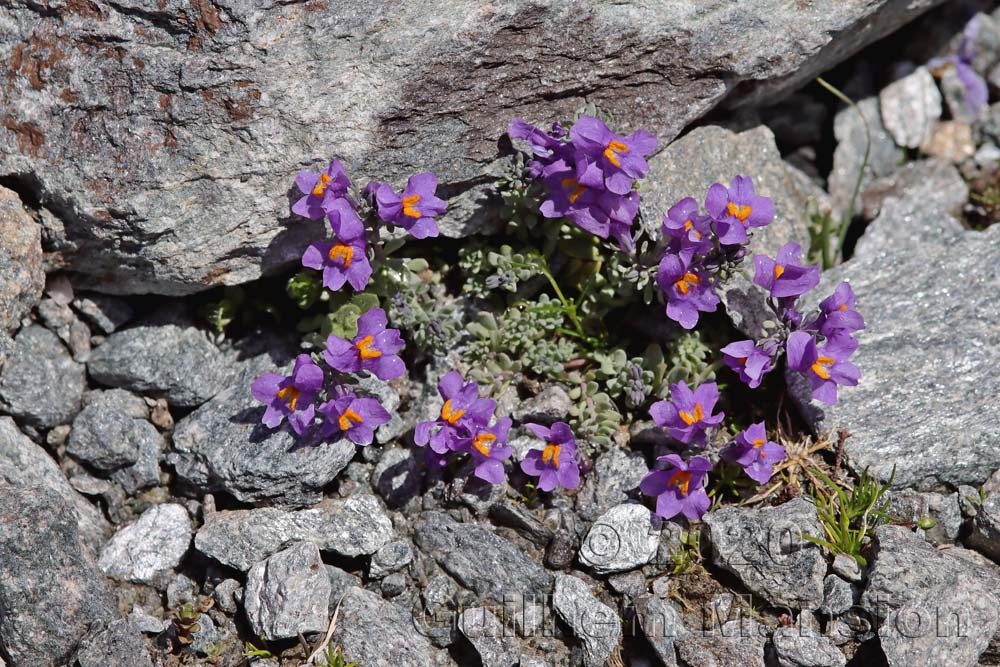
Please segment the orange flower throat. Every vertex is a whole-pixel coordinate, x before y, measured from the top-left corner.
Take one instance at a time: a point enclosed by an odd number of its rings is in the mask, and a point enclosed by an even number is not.
[[[367,335],[355,343],[355,346],[362,360],[375,359],[382,356],[382,352],[374,347],[374,335]]]

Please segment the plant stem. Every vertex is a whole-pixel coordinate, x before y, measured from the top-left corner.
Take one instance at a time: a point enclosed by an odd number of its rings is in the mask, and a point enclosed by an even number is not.
[[[576,306],[572,301],[568,300],[562,291],[548,267],[547,263],[543,258],[539,263],[538,267],[542,275],[546,277],[557,297],[563,305],[564,311],[571,321],[576,331],[582,338],[587,339],[586,334],[576,312]]]
[[[843,259],[843,247],[850,224],[853,219],[857,199],[859,195],[865,172],[869,162],[872,142],[869,124],[856,103],[841,91],[821,77],[817,77],[816,81],[829,92],[856,111],[862,122],[866,137],[866,145],[862,163],[848,204],[848,208],[842,220],[838,233],[838,242],[837,251],[839,256]]]

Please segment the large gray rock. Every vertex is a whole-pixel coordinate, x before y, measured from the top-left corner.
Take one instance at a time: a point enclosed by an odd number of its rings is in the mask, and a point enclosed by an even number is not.
[[[585,476],[584,482],[577,498],[577,511],[584,520],[592,521],[609,509],[626,501],[630,492],[636,490],[642,479],[648,474],[649,470],[642,453],[630,452],[617,448],[613,448],[599,455],[595,461],[593,471]]]
[[[458,628],[474,647],[480,657],[483,667],[512,667],[518,664],[520,651],[517,642],[505,628],[499,619],[486,607],[464,609],[458,620]]]
[[[552,601],[553,608],[583,644],[583,660],[585,667],[604,667],[618,653],[622,635],[620,618],[615,610],[599,601],[584,581],[571,575],[557,574],[555,578],[555,585]]]
[[[579,558],[582,563],[600,574],[605,574],[630,570],[646,564],[656,556],[660,539],[660,520],[654,518],[649,509],[640,504],[623,504],[612,508],[594,522],[580,548]]]
[[[757,335],[764,321],[773,315],[765,303],[766,293],[753,285],[753,254],[760,253],[773,257],[786,242],[797,242],[804,250],[810,245],[806,223],[808,210],[828,208],[826,194],[794,167],[782,161],[771,130],[763,126],[739,133],[715,126],[697,128],[669,146],[650,161],[650,172],[642,187],[643,212],[647,223],[658,227],[664,213],[680,199],[691,196],[703,205],[707,190],[715,181],[728,186],[735,175],[751,175],[757,193],[775,200],[776,217],[770,225],[753,230],[747,258],[729,281],[722,285],[719,294],[735,326],[750,334]]]
[[[45,488],[29,488],[0,484],[0,641],[4,655],[11,659],[11,667],[54,667],[67,664],[79,641],[94,622],[111,620],[116,615],[116,602],[108,582],[82,545],[73,507],[59,495]]]
[[[80,667],[105,667],[112,665],[119,667],[152,667],[152,662],[144,644],[140,630],[127,619],[118,619],[105,626],[97,624],[82,642],[76,658]]]
[[[858,387],[841,389],[837,405],[802,404],[817,431],[851,430],[845,449],[849,464],[857,471],[866,468],[885,481],[895,465],[894,485],[932,488],[939,485],[982,484],[1000,465],[1000,420],[996,419],[995,397],[1000,391],[1000,377],[995,370],[995,350],[1000,343],[1000,301],[995,297],[1000,289],[1000,227],[994,226],[983,232],[950,233],[956,222],[937,207],[919,208],[919,201],[888,201],[866,235],[877,234],[895,239],[884,247],[868,246],[853,259],[825,274],[816,294],[827,295],[840,280],[850,280],[868,327],[858,337],[860,345],[852,360],[863,373]],[[937,241],[905,237],[885,228],[900,225],[943,229]],[[809,393],[797,392],[800,402]]]
[[[892,83],[882,90],[879,95],[879,104],[884,127],[899,146],[913,149],[919,147],[930,138],[935,124],[940,118],[942,113],[942,98],[932,74],[924,67],[920,67],[910,74]]]
[[[1000,582],[1000,569],[977,554],[958,548],[938,550],[905,527],[889,525],[877,528],[874,558],[861,604],[873,612],[879,620],[878,630],[881,646],[890,667],[921,665],[975,666],[1000,627],[1000,599],[996,596]]]
[[[171,405],[182,407],[195,407],[209,400],[225,386],[228,368],[222,354],[203,332],[195,328],[169,324],[161,326],[140,326],[114,333],[92,353],[87,366],[90,376],[101,384],[123,388],[142,394],[150,394],[165,397]]]
[[[248,573],[244,601],[247,617],[253,630],[258,636],[267,641],[296,637],[300,633],[321,632],[326,630],[328,625],[327,615],[331,589],[317,546],[307,542],[300,542],[255,565]]]
[[[832,170],[828,180],[831,197],[837,208],[843,213],[848,209],[863,165],[864,171],[861,182],[861,191],[874,179],[891,175],[904,161],[904,150],[898,146],[881,121],[878,98],[867,98],[857,102],[857,107],[845,107],[835,116],[834,133],[838,143],[834,153]],[[867,121],[871,142],[867,164],[865,164],[865,152],[869,142],[863,121]],[[855,212],[859,208],[856,201]]]
[[[675,641],[680,663],[686,667],[702,666],[723,667],[765,667],[764,647],[767,637],[767,626],[741,615],[738,619],[731,620],[709,630],[683,632]]]
[[[778,627],[772,637],[779,667],[844,667],[847,661],[846,657],[834,644],[832,640],[810,629],[803,627]]]
[[[367,667],[426,667],[433,664],[434,649],[426,638],[418,632],[416,623],[410,612],[404,607],[385,601],[377,595],[358,587],[351,587],[344,595],[332,640],[342,648],[346,657]]]
[[[970,534],[964,539],[965,543],[996,562],[1000,562],[1000,494],[990,494],[979,507],[973,522]]]
[[[149,422],[142,419],[134,419],[126,412],[104,405],[92,405],[83,409],[74,420],[66,452],[82,462],[102,471],[110,471],[132,465],[138,461],[141,443],[145,440],[160,438],[158,432]]]
[[[464,586],[481,596],[502,603],[506,596],[521,595],[528,597],[539,597],[551,592],[552,576],[516,546],[482,525],[471,523],[459,523],[446,514],[439,512],[424,512],[415,526],[416,545],[425,553],[435,559],[440,566]]]
[[[193,531],[191,520],[183,506],[176,504],[161,504],[146,510],[136,522],[119,530],[106,545],[100,556],[99,565],[108,576],[121,580],[145,583],[151,583],[161,574],[177,566],[181,561],[189,548]]]
[[[40,446],[21,433],[11,418],[3,416],[0,420],[0,484],[10,485],[27,493],[35,489],[44,489],[62,498],[77,525],[80,538],[91,554],[96,556],[110,531],[110,527],[100,510],[70,486],[55,460]]]
[[[542,5],[527,0],[396,3],[379,2],[233,3],[167,1],[150,9],[145,3],[94,1],[51,8],[20,2],[9,11],[0,49],[10,64],[0,94],[0,145],[11,147],[0,158],[0,174],[14,174],[46,210],[52,247],[67,265],[107,290],[180,294],[250,280],[294,262],[323,225],[290,219],[288,209],[295,169],[336,154],[345,159],[356,181],[367,175],[399,184],[413,171],[435,170],[444,182],[474,193],[511,115],[538,121],[567,117],[588,102],[620,118],[624,130],[645,126],[666,141],[714,106],[757,104],[791,90],[936,4],[939,0],[847,0],[828,5],[758,1],[707,7],[697,0],[651,4],[560,1]],[[445,227],[464,234],[471,211]]]
[[[296,511],[285,511],[275,508],[225,511],[209,514],[195,537],[195,547],[201,552],[227,565],[243,571],[293,542],[307,541],[318,545],[322,551],[331,551],[343,556],[352,557],[373,554],[390,541],[393,534],[392,522],[372,495],[356,495],[344,501],[327,501],[313,508]]]
[[[0,186],[0,283],[0,331],[14,331],[22,319],[41,298],[45,283],[45,275],[42,259],[41,228],[26,212],[18,195],[12,191]],[[2,366],[2,355],[0,355],[0,366]]]
[[[348,465],[355,453],[355,446],[345,439],[335,443],[312,446],[297,446],[298,441],[286,427],[272,431],[260,423],[264,408],[251,397],[250,385],[254,377],[266,371],[274,371],[264,359],[259,358],[247,364],[231,383],[230,387],[177,423],[173,436],[173,452],[167,457],[180,479],[202,492],[225,491],[244,503],[267,503],[293,508],[316,504],[322,499],[322,490]]]
[[[680,614],[670,603],[655,595],[645,595],[635,600],[636,615],[642,631],[665,667],[676,667],[677,663],[675,641],[687,632],[683,625]]]
[[[56,335],[37,325],[31,325],[22,329],[15,338],[13,350],[0,374],[0,409],[32,426],[39,428],[49,428],[69,422],[80,409],[82,395],[86,387],[84,366],[75,362]]]
[[[821,538],[824,534],[813,505],[805,499],[796,499],[779,506],[750,509],[731,507],[707,514],[704,519],[710,530],[713,563],[735,574],[752,593],[762,596],[770,604],[810,610],[818,608],[823,600],[823,587],[827,564],[819,547],[803,538],[803,534]]]

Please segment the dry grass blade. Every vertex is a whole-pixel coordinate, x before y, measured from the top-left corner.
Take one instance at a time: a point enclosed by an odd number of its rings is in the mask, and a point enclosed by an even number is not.
[[[338,602],[333,615],[326,634],[323,640],[312,654],[306,659],[305,665],[316,664],[316,660],[324,654],[332,638],[339,615],[340,608],[346,594],[346,590]]]

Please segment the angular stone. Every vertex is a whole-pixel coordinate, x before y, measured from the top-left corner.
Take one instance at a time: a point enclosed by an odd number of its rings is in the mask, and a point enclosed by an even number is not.
[[[921,148],[924,153],[942,160],[955,164],[959,164],[974,156],[976,151],[976,145],[974,140],[972,127],[968,124],[957,121],[942,121],[936,125],[935,129],[930,138]]]
[[[879,105],[884,126],[899,146],[916,149],[929,139],[935,124],[940,118],[942,113],[942,99],[935,80],[926,67],[919,67],[912,73],[888,85],[879,93]]]
[[[552,576],[513,544],[479,524],[458,522],[443,512],[423,512],[416,524],[415,537],[417,545],[422,551],[436,560],[439,565],[465,587],[485,598],[501,603],[507,595],[522,595],[526,597],[544,596],[552,590]]]
[[[0,417],[0,483],[19,489],[26,493],[34,489],[44,489],[62,498],[64,503],[71,508],[70,512],[77,526],[80,537],[90,553],[96,556],[110,531],[110,527],[100,510],[73,489],[67,481],[55,460],[41,447],[20,432],[10,417]]]
[[[973,522],[971,532],[964,540],[966,545],[978,551],[996,562],[1000,562],[1000,495],[994,494],[988,496],[980,506]]]
[[[98,624],[91,628],[90,634],[82,641],[77,657],[80,667],[106,667],[111,664],[120,667],[152,667],[152,661],[143,641],[140,631],[128,619],[118,619],[103,627]]]
[[[100,556],[99,565],[106,574],[116,579],[145,583],[151,583],[161,574],[175,567],[181,562],[189,547],[193,531],[192,522],[183,506],[175,504],[162,504],[150,508],[143,513],[136,522],[119,530],[106,545]]]
[[[86,387],[84,366],[74,361],[64,346],[54,334],[36,324],[22,328],[15,338],[13,350],[0,375],[0,407],[13,416],[36,428],[49,428],[69,422],[80,409],[82,395]]]
[[[248,573],[244,599],[246,615],[255,634],[267,641],[296,637],[299,633],[322,632],[327,629],[328,619],[327,615],[331,589],[317,545],[306,542],[300,542],[254,565]]]
[[[20,322],[40,300],[45,284],[40,227],[25,210],[17,193],[0,186],[0,285],[0,331],[13,331],[19,326]]]
[[[76,298],[73,302],[73,307],[101,333],[107,335],[112,333],[130,320],[135,312],[125,299],[97,293],[88,293],[87,295]]]
[[[832,617],[838,616],[847,611],[853,606],[855,601],[853,588],[849,582],[839,576],[830,574],[824,580],[823,604],[818,608],[820,612]]]
[[[683,625],[680,614],[670,603],[655,595],[647,595],[639,598],[635,601],[635,609],[642,631],[665,667],[677,667],[675,641],[687,632]]]
[[[902,214],[911,216],[909,223],[891,226],[880,225],[875,229],[868,229],[855,248],[855,256],[871,252],[883,252],[897,245],[903,246],[920,241],[941,242],[942,235],[952,236],[963,232],[963,226],[949,216],[943,225],[934,223],[918,224],[926,221],[926,216],[917,214],[926,209],[940,210],[948,214],[958,214],[969,200],[969,187],[954,165],[932,158],[907,163],[889,176],[872,181],[862,193],[862,215],[868,219],[874,219],[879,215],[886,200],[891,197],[904,202],[908,211]],[[899,204],[895,204],[892,209],[899,210]]]
[[[350,557],[372,554],[389,542],[393,534],[392,523],[373,495],[357,495],[342,501],[327,501],[313,508],[297,511],[285,511],[275,508],[223,511],[209,514],[195,537],[195,546],[200,552],[240,571],[246,571],[254,564],[275,553],[291,543],[304,541],[314,543],[323,551],[330,551]]]
[[[847,581],[858,583],[862,582],[862,575],[860,567],[856,559],[846,554],[841,553],[836,555],[831,566],[833,571]]]
[[[89,328],[79,319],[68,305],[59,303],[54,298],[43,298],[36,308],[39,319],[44,326],[57,335],[70,350],[74,359],[79,362],[85,362],[89,357],[91,346],[91,333]]]
[[[858,387],[841,389],[837,405],[805,404],[803,392],[794,393],[817,432],[847,428],[852,432],[845,449],[850,467],[859,472],[867,467],[878,478],[886,481],[895,465],[894,485],[902,487],[932,488],[940,485],[981,484],[1000,466],[1000,423],[995,418],[995,397],[1000,390],[1000,376],[995,371],[994,349],[1000,344],[1000,303],[996,298],[1000,284],[1000,227],[994,226],[983,232],[968,232],[933,243],[917,242],[866,252],[825,274],[816,294],[827,295],[840,280],[850,280],[868,328],[858,335],[860,345],[852,360],[863,373]],[[922,210],[913,205],[914,223],[931,225],[947,215],[937,210]],[[869,230],[902,223],[886,207]]]
[[[144,420],[136,420],[124,412],[98,405],[91,405],[84,409],[75,417],[66,452],[77,460],[105,472],[135,464],[138,459],[141,441],[147,438],[156,438],[160,436],[153,426]]]
[[[890,667],[941,664],[974,667],[1000,628],[1000,600],[996,597],[1000,582],[1000,569],[973,552],[955,548],[939,551],[905,527],[889,525],[876,529],[875,554],[861,603],[879,618],[878,631],[881,646]]]
[[[621,622],[616,611],[599,601],[584,581],[571,575],[557,574],[555,578],[555,587],[552,599],[553,607],[566,624],[573,630],[574,634],[583,644],[584,667],[604,667],[618,651],[622,636]]]
[[[719,292],[728,313],[736,326],[745,332],[756,334],[769,314],[765,301],[766,294],[752,285],[753,269],[752,255],[756,253],[775,255],[783,244],[794,241],[807,249],[809,240],[805,214],[811,208],[828,208],[825,193],[802,173],[782,160],[771,131],[763,126],[737,134],[714,125],[695,129],[650,159],[650,172],[643,184],[642,197],[644,217],[647,223],[658,228],[663,214],[681,198],[692,197],[703,203],[708,188],[716,181],[728,186],[735,175],[752,176],[756,192],[774,199],[776,218],[770,225],[753,231],[747,260]]]
[[[264,372],[275,371],[264,356],[247,363],[232,381],[230,387],[177,423],[173,436],[173,452],[167,456],[179,478],[203,492],[225,491],[244,503],[269,503],[291,508],[313,505],[322,500],[322,491],[347,465],[355,454],[356,447],[345,439],[335,443],[296,447],[298,440],[285,428],[272,431],[259,422],[264,409],[250,394],[252,379]]]
[[[584,482],[577,500],[577,509],[582,519],[592,521],[609,509],[626,501],[629,493],[637,488],[642,479],[650,472],[642,454],[638,452],[630,452],[617,448],[612,448],[597,457],[593,471],[584,477]]]
[[[823,602],[823,582],[827,566],[821,550],[818,546],[802,538],[803,534],[822,537],[824,533],[812,504],[805,499],[796,499],[779,506],[751,509],[731,507],[707,514],[704,519],[710,530],[713,563],[736,575],[749,590],[774,605],[785,605],[795,609],[815,610]]]
[[[195,407],[209,400],[225,386],[228,370],[225,360],[216,346],[198,329],[170,324],[160,326],[138,326],[112,334],[92,354],[87,366],[90,376],[99,383],[109,386],[124,388],[137,393],[164,396],[170,404],[180,407]]]
[[[742,617],[725,623],[719,628],[715,628],[708,632],[687,632],[679,636],[675,641],[680,659],[682,665],[712,665],[716,667],[764,667],[764,646],[767,639],[767,628],[751,619]]]
[[[364,174],[399,185],[417,168],[437,172],[453,194],[483,186],[483,171],[497,156],[496,144],[512,115],[540,122],[569,117],[587,102],[626,122],[621,132],[646,126],[665,142],[718,104],[757,105],[797,88],[846,57],[918,16],[939,1],[844,0],[832,8],[758,2],[708,12],[695,0],[663,4],[608,5],[602,2],[550,6],[519,0],[486,6],[470,1],[401,7],[385,3],[189,4],[175,0],[150,9],[97,0],[81,10],[50,12],[31,2],[10,10],[1,48],[13,56],[0,101],[6,111],[0,123],[0,174],[15,174],[46,211],[51,249],[70,267],[107,291],[178,294],[247,281],[292,265],[323,226],[290,218],[294,172],[338,154],[359,182]],[[94,35],[117,48],[93,48]],[[355,39],[370,44],[372,52],[356,49]],[[466,216],[482,210],[476,202]]]
[[[410,448],[397,447],[384,450],[375,468],[372,478],[372,486],[391,508],[401,507],[419,494],[422,482],[422,477],[419,470],[419,464]]]
[[[0,643],[12,666],[55,667],[68,664],[77,644],[92,624],[98,621],[110,621],[116,614],[115,598],[107,581],[82,545],[73,507],[59,495],[45,488],[27,488],[0,484],[0,629]]]
[[[523,401],[518,406],[512,413],[512,417],[522,423],[528,422],[548,424],[566,420],[573,404],[567,392],[560,386],[553,383],[545,386],[539,394]]]
[[[808,628],[796,627],[780,627],[775,630],[772,639],[780,667],[844,667],[848,661],[844,655],[831,640]]]
[[[845,107],[835,116],[834,129],[837,145],[834,153],[832,170],[829,177],[829,189],[831,198],[838,209],[846,211],[863,165],[868,139],[863,121],[867,121],[871,142],[869,157],[862,179],[860,192],[874,179],[891,175],[904,161],[904,152],[895,142],[882,123],[879,111],[879,101],[875,98],[867,98],[857,102],[857,107]],[[860,206],[856,202],[855,210]]]
[[[484,607],[465,609],[458,618],[458,628],[473,645],[480,657],[483,667],[511,667],[518,664],[520,653],[518,643],[513,637],[513,632],[505,629],[499,619],[488,609]]]
[[[406,541],[394,541],[386,544],[372,555],[369,571],[369,577],[373,579],[383,577],[407,566],[413,559],[413,550]]]
[[[660,536],[660,523],[645,506],[636,504],[622,504],[613,508],[601,516],[591,527],[580,548],[579,560],[599,574],[605,574],[630,570],[641,566],[651,561],[656,555],[658,549]]]
[[[384,601],[377,595],[358,587],[349,588],[343,599],[332,640],[342,648],[345,656],[367,667],[426,667],[433,664],[434,649],[429,642],[418,630],[418,625],[406,607]]]

